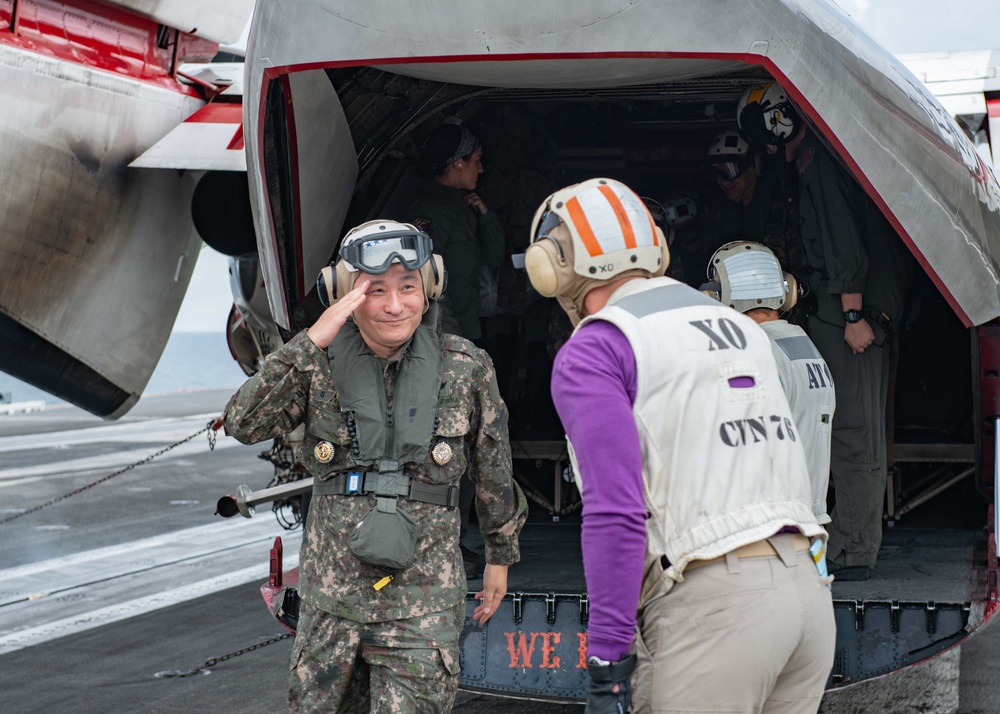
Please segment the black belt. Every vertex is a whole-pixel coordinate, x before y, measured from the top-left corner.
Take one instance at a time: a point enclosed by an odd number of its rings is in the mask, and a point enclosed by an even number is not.
[[[378,471],[355,471],[341,473],[331,479],[322,480],[314,478],[313,493],[319,495],[396,496],[415,501],[454,508],[458,506],[458,486],[442,484],[427,484],[415,480],[410,476],[395,474],[391,476],[382,475],[381,484]]]

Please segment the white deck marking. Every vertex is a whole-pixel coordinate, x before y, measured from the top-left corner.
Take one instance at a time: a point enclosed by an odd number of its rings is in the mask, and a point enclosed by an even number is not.
[[[0,636],[0,655],[13,652],[58,638],[74,634],[182,603],[249,582],[266,580],[266,565],[262,576],[262,566],[258,565],[232,572],[203,581],[141,598],[126,601],[70,617]],[[286,559],[286,568],[297,567],[299,556],[295,555]]]

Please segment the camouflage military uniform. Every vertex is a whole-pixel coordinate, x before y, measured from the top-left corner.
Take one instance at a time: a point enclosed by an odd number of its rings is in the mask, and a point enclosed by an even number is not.
[[[456,509],[408,499],[399,500],[419,527],[413,565],[397,571],[362,563],[348,551],[348,536],[375,505],[373,496],[313,495],[300,560],[300,594],[303,600],[289,681],[289,700],[292,711],[349,711],[354,704],[367,711],[368,684],[378,693],[371,703],[375,711],[450,711],[459,670],[457,646],[463,620],[466,585],[458,543],[459,515]],[[499,396],[489,356],[466,340],[434,331],[436,309],[432,308],[396,362],[379,359],[365,346],[353,321],[345,324],[325,355],[303,332],[267,358],[261,371],[242,386],[225,410],[226,431],[245,444],[273,438],[305,422],[307,431],[302,450],[304,466],[320,483],[356,466],[355,458],[366,422],[355,423],[355,412],[340,409],[344,392],[384,388],[385,427],[379,435],[389,445],[401,427],[393,423],[414,419],[414,412],[392,415],[393,405],[421,403],[404,394],[394,401],[396,383],[432,346],[441,352],[440,391],[423,402],[435,405],[433,434],[428,431],[421,457],[401,459],[404,473],[425,484],[457,484],[466,468],[477,485],[477,508],[489,563],[510,564],[519,560],[518,534],[526,516],[526,500],[512,479],[506,408]],[[338,369],[333,356],[337,346],[357,364],[369,364],[369,368],[352,370],[353,384],[334,382]],[[452,458],[440,466],[432,459],[431,446],[443,442],[451,446]],[[332,458],[324,464],[316,457],[316,446],[323,440],[334,446]],[[378,591],[373,586],[391,574],[394,579]]]

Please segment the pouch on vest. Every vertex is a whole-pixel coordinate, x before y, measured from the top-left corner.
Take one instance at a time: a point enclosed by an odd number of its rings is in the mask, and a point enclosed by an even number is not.
[[[366,564],[399,570],[409,567],[414,560],[416,543],[419,529],[415,521],[391,498],[378,498],[376,508],[372,509],[355,528],[349,539],[349,550],[357,559]]]

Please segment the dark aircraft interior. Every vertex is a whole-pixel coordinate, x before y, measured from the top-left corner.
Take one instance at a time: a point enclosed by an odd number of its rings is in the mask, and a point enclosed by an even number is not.
[[[483,141],[485,171],[476,190],[505,226],[508,256],[524,252],[534,211],[549,192],[597,175],[619,179],[644,196],[662,202],[682,194],[698,206],[697,216],[677,228],[670,248],[679,278],[697,288],[712,250],[702,239],[705,208],[722,199],[706,163],[706,151],[715,133],[734,128],[737,100],[748,85],[767,77],[760,68],[744,68],[725,75],[657,84],[581,90],[486,88],[415,79],[369,67],[326,70],[349,121],[360,170],[344,229],[376,217],[399,218],[423,177],[418,170],[419,148],[428,132],[447,116],[463,120]],[[884,542],[873,578],[867,582],[834,584],[836,600],[968,604],[986,590],[984,526],[989,504],[978,484],[976,330],[965,327],[915,259],[906,315],[900,330],[889,419],[891,476],[885,506]],[[507,260],[493,279],[492,315],[484,318],[485,345],[492,355],[511,415],[511,441],[517,477],[532,501],[532,520],[541,530],[525,531],[524,561],[510,572],[510,589],[531,592],[583,592],[577,528],[551,527],[580,523],[580,498],[569,478],[563,433],[547,390],[553,355],[570,328],[555,302],[532,292],[525,273]],[[279,178],[288,165],[286,146],[265,140],[265,169],[269,179],[287,187]],[[284,116],[277,91],[268,94],[264,137],[281,136]],[[294,331],[309,326],[322,309],[313,292],[293,311]],[[278,236],[290,226],[282,221],[281,200],[271,197]],[[764,172],[786,171],[785,165],[765,161]]]

